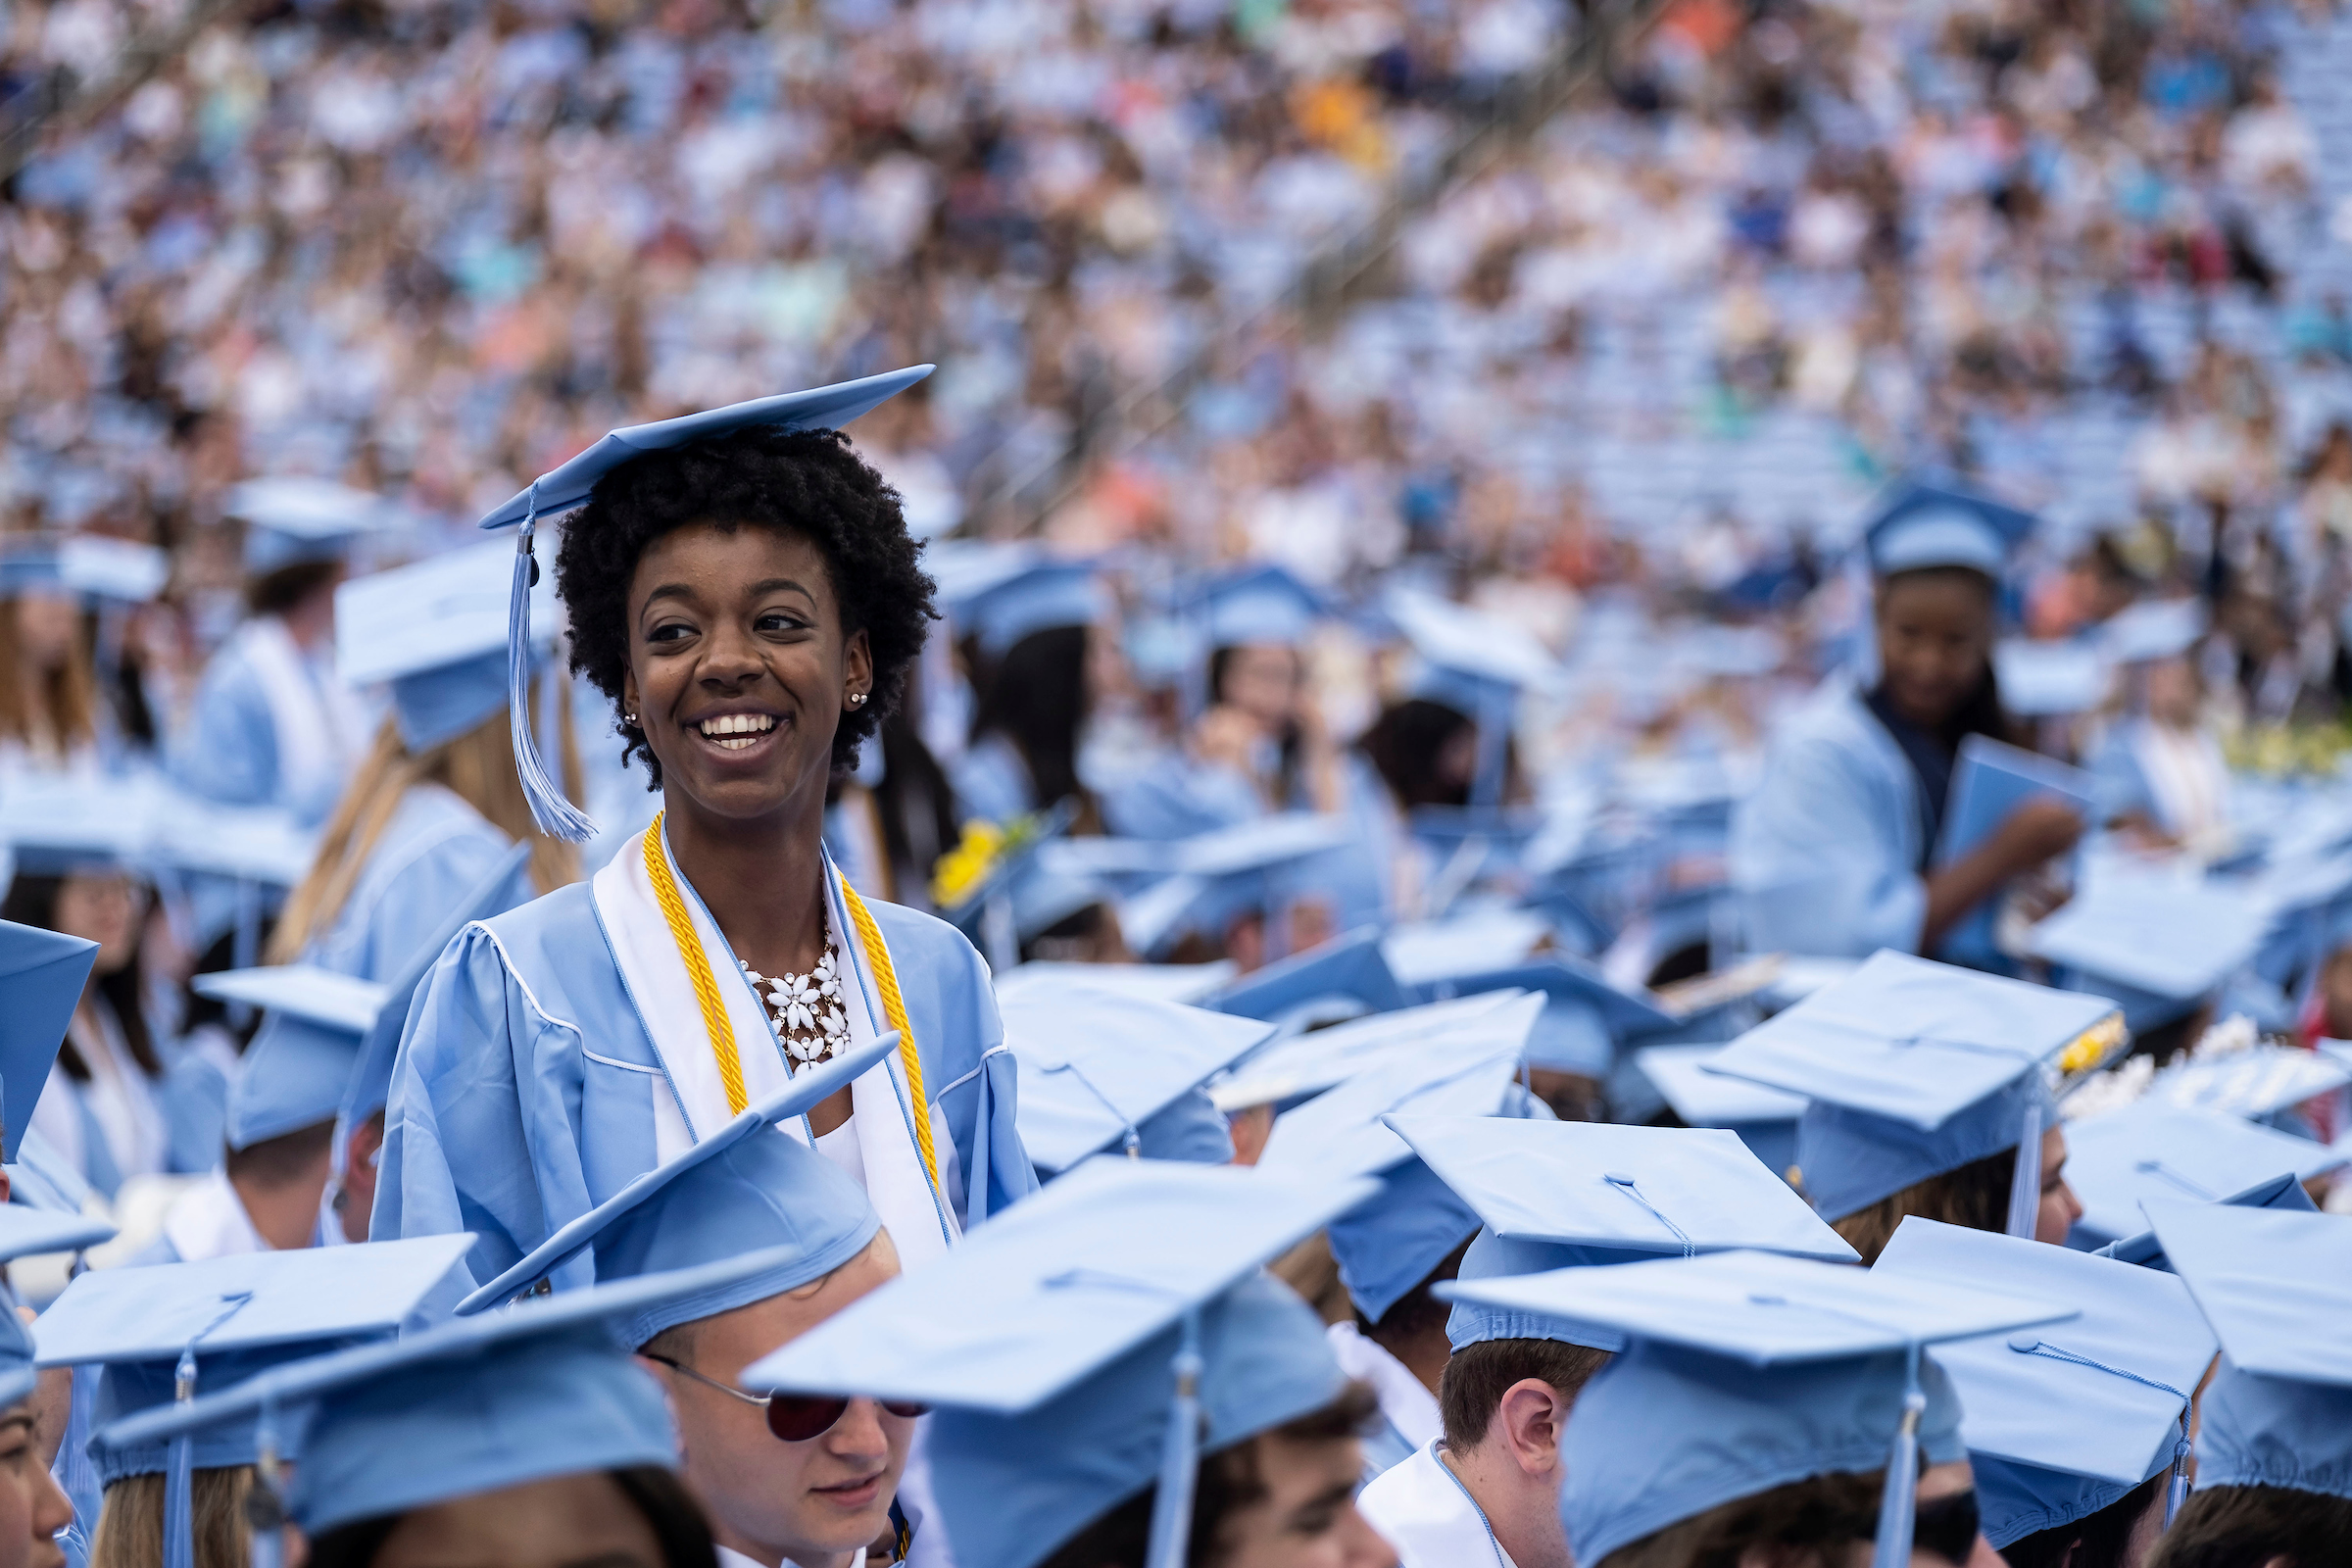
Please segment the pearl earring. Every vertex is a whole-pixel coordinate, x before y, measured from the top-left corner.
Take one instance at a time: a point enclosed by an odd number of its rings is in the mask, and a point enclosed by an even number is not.
[[[862,707],[866,700],[867,694],[860,692],[852,692],[847,695],[848,705],[854,709]]]
[[[622,716],[624,724],[635,728],[638,723],[637,715],[633,712],[623,712]]]

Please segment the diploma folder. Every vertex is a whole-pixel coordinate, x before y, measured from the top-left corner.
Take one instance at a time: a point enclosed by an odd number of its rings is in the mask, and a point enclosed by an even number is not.
[[[1933,863],[1945,866],[1982,844],[2016,808],[2034,797],[2053,796],[2073,807],[2088,822],[2094,820],[2094,779],[2088,772],[1977,734],[1961,740]],[[2007,967],[1994,943],[1994,923],[1999,902],[1997,894],[1967,913],[1946,936],[1940,956],[1947,961],[1999,971]]]

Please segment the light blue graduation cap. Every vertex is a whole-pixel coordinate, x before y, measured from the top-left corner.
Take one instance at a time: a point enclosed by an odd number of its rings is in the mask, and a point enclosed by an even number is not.
[[[2301,1181],[2346,1164],[2352,1153],[2215,1112],[2170,1105],[2144,1099],[2105,1114],[2068,1122],[2067,1180],[2084,1208],[2067,1242],[2073,1247],[2093,1250],[2138,1236],[2147,1228],[2141,1205],[2149,1200],[2195,1200],[2255,1207],[2302,1193]]]
[[[65,595],[59,559],[59,541],[51,535],[17,536],[0,549],[0,599],[14,599],[32,593],[55,598]]]
[[[0,834],[12,855],[16,875],[124,874],[143,878],[151,872],[156,856],[159,793],[148,782],[132,779],[58,779],[13,787],[0,807]]]
[[[2223,1347],[2223,1361],[2200,1401],[2197,1482],[2202,1487],[2272,1486],[2352,1499],[2352,1346],[2342,1330],[2352,1314],[2352,1228],[2341,1216],[2152,1200],[2148,1205],[2156,1235]]]
[[[1801,1184],[1820,1215],[1833,1222],[1918,1183],[2009,1149],[2020,1149],[2008,1216],[2009,1234],[2031,1236],[2039,1200],[2039,1145],[2053,1111],[2044,1062],[2073,1051],[2092,1066],[2122,1038],[2114,1004],[2106,999],[2048,989],[1881,950],[1854,972],[1737,1039],[1701,1069],[1808,1097],[1797,1134]]]
[[[385,498],[331,481],[308,476],[277,476],[250,479],[231,487],[225,499],[225,514],[246,523],[243,568],[256,577],[302,563],[340,560],[359,537],[387,528],[400,520],[400,510]]]
[[[2002,707],[2014,716],[2029,718],[2069,716],[2091,711],[2106,700],[2113,678],[2112,667],[2097,646],[2078,641],[2012,639],[1996,644],[1992,657]]]
[[[1796,1125],[1807,1102],[1803,1097],[1703,1070],[1723,1048],[1713,1044],[1642,1047],[1633,1054],[1636,1065],[1685,1126],[1733,1130],[1766,1167],[1784,1176],[1795,1162]]]
[[[380,984],[303,963],[202,974],[191,983],[200,996],[264,1009],[266,1018],[242,1058],[228,1097],[227,1142],[231,1150],[243,1150],[270,1139],[335,1119],[361,1054],[362,1042],[384,1008],[389,989]]]
[[[1283,566],[1263,564],[1235,571],[1202,585],[1198,594],[1199,612],[1205,624],[1207,646],[1212,650],[1250,645],[1295,645],[1303,640],[1325,611],[1323,597]]]
[[[1544,995],[1545,1004],[1528,1041],[1526,1059],[1531,1066],[1605,1079],[1614,1064],[1618,1044],[1628,1038],[1674,1028],[1680,1020],[1646,991],[1613,985],[1595,965],[1560,953],[1548,953],[1528,961],[1434,981],[1427,989],[1433,997],[1460,996],[1500,989],[1517,989]]]
[[[2101,624],[2095,634],[2100,649],[2108,659],[2119,664],[2152,662],[2186,656],[2206,631],[2207,617],[2202,602],[2192,599],[2145,600],[2130,605]]]
[[[1271,1024],[1186,1005],[1102,991],[1077,981],[1057,987],[1031,987],[1000,1001],[1004,1040],[1019,1064],[1018,1125],[1023,1146],[1042,1173],[1067,1170],[1091,1154],[1117,1148],[1134,1156],[1146,1155],[1144,1125],[1272,1036]]]
[[[1460,1033],[1417,1054],[1393,1054],[1325,1094],[1279,1115],[1258,1161],[1259,1170],[1382,1177],[1382,1191],[1331,1224],[1328,1241],[1341,1278],[1362,1316],[1376,1324],[1480,1228],[1476,1214],[1421,1162],[1388,1123],[1390,1115],[1411,1113],[1495,1118],[1512,1103],[1520,1043],[1540,1003],[1526,996],[1497,1010],[1492,1029]]]
[[[956,617],[990,659],[999,659],[1025,638],[1051,629],[1091,626],[1105,616],[1111,604],[1092,564],[1041,559],[964,601]]]
[[[1480,1053],[1477,1037],[1492,1036],[1497,1052],[1530,1034],[1537,1011],[1513,1004],[1522,996],[1503,991],[1367,1016],[1280,1040],[1253,1054],[1232,1074],[1210,1086],[1210,1097],[1219,1109],[1231,1113],[1260,1105],[1283,1106],[1309,1099],[1394,1056]]]
[[[691,1148],[631,1181],[612,1197],[564,1225],[508,1269],[466,1296],[456,1309],[465,1316],[544,1292],[564,1266],[593,1248],[596,1284],[691,1270],[755,1250],[769,1258],[766,1268],[731,1279],[711,1292],[679,1294],[616,1323],[630,1348],[642,1346],[668,1328],[773,1297],[829,1274],[858,1255],[871,1242],[880,1224],[861,1188],[827,1157],[780,1127],[850,1084],[899,1046],[892,1032],[794,1076],[788,1084]]]
[[[13,1163],[98,953],[98,945],[78,937],[0,920],[0,1154]]]
[[[171,563],[168,554],[156,546],[102,535],[78,534],[67,537],[58,545],[57,560],[59,582],[68,591],[91,600],[123,604],[152,603],[170,580]]]
[[[2256,899],[2212,881],[2131,873],[2102,865],[2084,879],[2067,905],[2030,928],[2027,952],[2076,972],[2093,987],[2121,987],[2138,995],[2139,1006],[2126,1008],[2141,1026],[2152,1026],[2163,1012],[2176,1016],[2197,1000],[2217,990],[2253,956],[2264,936],[2268,916]]]
[[[1334,1003],[1343,1004],[1342,1018],[1367,1012],[1389,1012],[1412,1002],[1385,963],[1377,929],[1367,928],[1342,935],[1315,948],[1269,964],[1235,983],[1212,1000],[1210,1005],[1225,1013],[1281,1023],[1329,1011]]]
[[[1400,585],[1389,592],[1382,607],[1412,647],[1419,666],[1409,683],[1414,696],[1450,706],[1476,721],[1479,733],[1478,764],[1471,793],[1472,806],[1493,807],[1501,804],[1507,750],[1517,698],[1523,690],[1553,691],[1565,681],[1564,669],[1537,638],[1516,623]]]
[[[1551,921],[1539,910],[1513,905],[1455,906],[1442,918],[1390,925],[1381,941],[1385,959],[1401,984],[1421,994],[1446,995],[1447,983],[1530,958],[1555,935]]]
[[[2167,1525],[2186,1494],[2193,1396],[2219,1348],[2185,1288],[2167,1274],[2039,1244],[1907,1216],[1871,1271],[1875,1275],[1996,1291],[2069,1303],[2079,1314],[2056,1326],[1949,1344],[1936,1352],[1964,1406],[1961,1435],[1970,1450],[1984,1534],[1997,1550],[2029,1535],[2083,1520],[2168,1469],[2173,1473],[2165,1516]]]
[[[93,1422],[104,1434],[125,1417],[181,1406],[201,1393],[230,1387],[267,1369],[327,1350],[415,1331],[444,1317],[463,1281],[456,1267],[473,1238],[461,1234],[337,1248],[268,1251],[192,1262],[94,1271],[77,1276],[33,1327],[39,1366],[102,1365]],[[163,1438],[91,1441],[90,1452],[101,1486],[142,1473],[167,1476],[163,1547],[168,1568],[185,1568],[194,1561],[190,1525],[190,1471],[298,1458],[299,1429],[265,1434],[254,1418]]]
[[[520,527],[509,590],[508,689],[512,740],[521,782],[540,831],[574,844],[593,838],[596,824],[568,801],[539,756],[531,732],[527,693],[532,662],[530,592],[540,574],[531,550],[538,523],[586,504],[600,480],[639,456],[760,427],[781,431],[842,427],[929,374],[933,367],[924,365],[816,389],[755,400],[662,421],[616,429],[529,485],[479,521],[481,529]]]
[[[510,699],[507,667],[510,599],[501,571],[511,552],[488,542],[345,582],[336,591],[337,669],[346,682],[361,687],[388,681],[396,723],[410,753],[422,754],[476,727],[500,711]],[[540,651],[552,640],[557,603],[552,576],[544,576],[529,597]]]
[[[936,1407],[928,1437],[935,1495],[958,1560],[991,1568],[1030,1568],[1108,1510],[1157,1482],[1147,1563],[1171,1568],[1185,1562],[1196,1460],[1329,1403],[1345,1384],[1315,1313],[1258,1267],[1366,1196],[1370,1184],[1220,1167],[1102,1157],[1091,1161],[976,1229],[943,1259],[889,1283],[746,1369],[746,1388],[926,1402]]]
[[[1474,1212],[1481,1229],[1462,1264],[1462,1279],[1497,1278],[1577,1266],[1614,1265],[1672,1255],[1750,1249],[1844,1263],[1858,1262],[1858,1254],[1730,1133],[1720,1131],[1458,1117],[1400,1116],[1389,1124]],[[1558,1337],[1556,1320],[1499,1311],[1461,1299],[1448,1320],[1452,1348],[1494,1339]],[[1617,1349],[1620,1344],[1603,1338],[1596,1348]]]
[[[756,1252],[707,1267],[577,1291],[438,1325],[391,1343],[365,1345],[271,1369],[219,1393],[117,1421],[99,1432],[97,1441],[116,1447],[201,1433],[226,1422],[259,1421],[264,1453],[274,1451],[281,1432],[304,1421],[302,1456],[288,1500],[292,1521],[313,1538],[342,1525],[555,1477],[639,1465],[675,1467],[678,1446],[663,1392],[615,1340],[613,1326],[674,1298],[709,1292],[770,1266],[767,1254]]]
[[[1912,570],[1956,566],[1970,568],[1999,581],[2011,555],[2034,528],[2034,515],[1963,487],[1906,481],[1880,505],[1865,528],[1866,551],[1872,571],[1881,578]]]
[[[1720,1504],[1831,1473],[1886,1473],[1874,1568],[1904,1568],[1911,1560],[1917,1460],[1948,1464],[1964,1457],[1957,1402],[1928,1347],[2067,1319],[2072,1310],[2056,1303],[1939,1282],[1932,1287],[1843,1266],[1755,1251],[1732,1252],[1456,1283],[1441,1294],[1510,1311],[1561,1319],[1586,1332],[1614,1332],[1629,1344],[1580,1394],[1562,1440],[1562,1515],[1574,1559],[1587,1563]]]
[[[0,1205],[0,1265],[20,1258],[52,1253],[82,1251],[112,1239],[118,1231],[105,1220],[79,1213],[11,1201]]]

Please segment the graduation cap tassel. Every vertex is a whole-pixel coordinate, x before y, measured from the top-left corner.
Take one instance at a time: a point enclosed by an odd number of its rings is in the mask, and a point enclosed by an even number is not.
[[[2169,1531],[2181,1506],[2185,1503],[2190,1490],[2187,1468],[2192,1446],[2188,1430],[2189,1410],[2184,1406],[2180,1419],[2180,1434],[2177,1440],[2170,1478],[2167,1489],[2163,1528]]]
[[[1190,1524],[1193,1510],[1200,1431],[1200,1383],[1204,1364],[1200,1345],[1200,1313],[1197,1307],[1185,1313],[1179,1349],[1173,1361],[1175,1383],[1162,1463],[1151,1522],[1145,1568],[1183,1568],[1188,1556]]]
[[[1915,1345],[1907,1351],[1906,1384],[1902,1414],[1896,1430],[1885,1476],[1882,1504],[1872,1568],[1907,1568],[1912,1559],[1919,1448],[1918,1435],[1927,1402],[1919,1381],[1920,1348]]]
[[[192,1534],[192,1469],[193,1434],[184,1432],[172,1438],[168,1451],[164,1532],[164,1568],[194,1568]],[[192,1344],[180,1353],[174,1372],[174,1402],[185,1403],[193,1398],[197,1368]]]
[[[2038,1096],[2025,1113],[2022,1135],[2016,1152],[2016,1161],[2007,1216],[2006,1234],[2012,1238],[2032,1239],[2035,1233],[2041,1195],[2040,1174],[2043,1126],[2043,1105]]]
[[[520,527],[511,590],[508,643],[510,730],[518,775],[535,822],[542,833],[564,842],[584,843],[595,835],[596,823],[566,798],[558,782],[550,775],[536,746],[528,689],[531,669],[530,594],[539,570],[532,552],[537,514],[538,486],[535,481],[529,492],[528,512]]]
[[[279,1488],[281,1472],[273,1402],[265,1398],[258,1417],[256,1477],[246,1502],[250,1568],[282,1568],[284,1509]]]

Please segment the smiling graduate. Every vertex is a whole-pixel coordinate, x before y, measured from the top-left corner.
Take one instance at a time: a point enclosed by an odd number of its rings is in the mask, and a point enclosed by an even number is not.
[[[925,636],[932,594],[895,494],[835,430],[920,377],[914,369],[612,433],[489,515],[484,526],[523,525],[513,601],[527,605],[537,524],[576,506],[555,566],[570,628],[572,668],[613,700],[619,739],[662,795],[663,810],[592,878],[462,931],[423,984],[394,1071],[372,1234],[383,1237],[473,1230],[473,1278],[486,1282],[646,1171],[680,1154],[808,1067],[897,1030],[900,1048],[789,1126],[862,1186],[909,1267],[952,1246],[970,1212],[990,1213],[1036,1184],[1011,1119],[1011,1072],[985,966],[955,928],[915,912],[858,898],[822,847],[825,791],[899,700]],[[514,729],[518,771],[543,830],[577,841],[594,828],[555,788],[524,724]],[[509,635],[518,682],[528,674],[528,614],[514,614]]]

